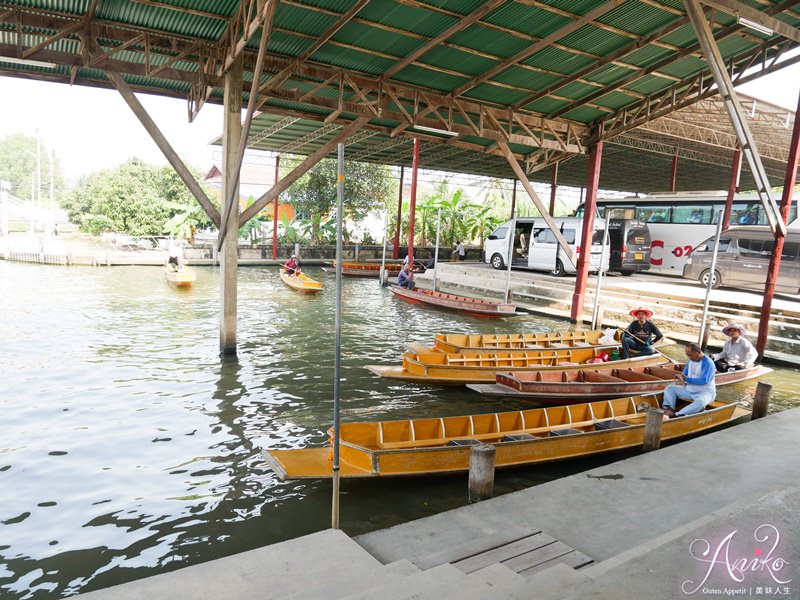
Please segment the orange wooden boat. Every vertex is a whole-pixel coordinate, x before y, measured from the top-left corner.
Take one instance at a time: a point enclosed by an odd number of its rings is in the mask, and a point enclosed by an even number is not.
[[[555,371],[592,370],[596,369],[605,371],[619,367],[656,365],[672,362],[661,353],[596,363],[586,363],[600,358],[600,354],[607,354],[607,349],[595,347],[539,350],[533,350],[523,354],[511,351],[447,353],[434,352],[422,353],[403,353],[401,365],[366,365],[367,369],[382,377],[430,385],[444,385],[459,386],[474,383],[494,383],[498,372]]]
[[[290,275],[282,267],[280,274],[281,280],[288,286],[293,289],[303,293],[317,293],[323,289],[322,283],[313,279],[301,272]]]
[[[365,478],[462,473],[469,470],[471,446],[479,442],[493,445],[496,450],[495,464],[498,468],[535,465],[559,460],[577,458],[608,452],[642,447],[647,410],[661,407],[661,395],[647,395],[573,405],[473,415],[340,424],[340,477]],[[280,479],[320,479],[332,477],[332,452],[329,446],[309,448],[264,450],[263,455]],[[700,413],[670,419],[662,424],[661,440],[674,440],[744,420],[751,416],[751,410],[734,403],[715,401]],[[677,408],[682,408],[686,403],[680,400]]]
[[[682,371],[684,365],[663,365],[657,366],[619,368],[603,371],[598,370],[521,372],[517,373],[497,373],[495,384],[468,384],[469,388],[486,395],[529,399],[544,404],[574,404],[587,400],[596,400],[630,395],[661,392],[669,385],[675,383],[675,376]],[[773,370],[758,364],[752,368],[716,374],[715,381],[717,386],[736,383],[760,377]]]
[[[494,301],[479,299],[422,289],[411,290],[397,286],[391,286],[390,290],[397,297],[411,303],[429,305],[469,315],[484,317],[504,317],[516,315],[516,305]]]

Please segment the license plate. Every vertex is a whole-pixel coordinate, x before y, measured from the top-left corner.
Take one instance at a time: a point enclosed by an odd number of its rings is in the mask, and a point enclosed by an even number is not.
[[[643,260],[644,256],[643,253],[634,253],[634,258],[637,260]]]

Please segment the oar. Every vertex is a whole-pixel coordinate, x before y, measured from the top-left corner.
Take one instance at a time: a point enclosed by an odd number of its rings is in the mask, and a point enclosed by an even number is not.
[[[637,336],[626,330],[618,327],[616,329],[632,337],[641,343],[645,345],[647,343]],[[658,351],[654,351],[659,354],[660,354],[666,358],[670,363],[675,364],[680,364],[679,362],[662,353]],[[621,338],[620,341],[621,344]]]

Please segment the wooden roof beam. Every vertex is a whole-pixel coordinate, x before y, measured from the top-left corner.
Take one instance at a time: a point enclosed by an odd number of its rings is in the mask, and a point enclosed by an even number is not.
[[[796,42],[800,43],[800,30],[786,23],[767,15],[760,11],[735,0],[701,0],[703,4],[716,8],[732,16],[745,18],[772,31]]]

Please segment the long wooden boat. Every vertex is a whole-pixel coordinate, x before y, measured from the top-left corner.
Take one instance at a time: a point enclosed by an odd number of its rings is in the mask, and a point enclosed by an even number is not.
[[[304,293],[316,293],[322,290],[323,286],[321,282],[315,280],[301,272],[290,276],[283,268],[280,273],[280,278],[285,284],[291,288]]]
[[[644,439],[646,411],[661,406],[661,395],[648,395],[593,402],[583,404],[464,416],[371,422],[343,423],[340,430],[340,473],[341,477],[356,478],[449,474],[469,471],[471,445],[479,442],[493,445],[496,449],[496,467],[526,466],[640,447]],[[332,476],[332,448],[326,447],[264,451],[264,456],[280,479],[327,478]],[[747,419],[752,411],[738,404],[714,401],[701,413],[671,419],[662,423],[662,441],[673,440]]]
[[[504,317],[516,315],[516,305],[494,301],[479,299],[422,289],[411,290],[397,286],[391,286],[391,292],[397,297],[411,303],[424,304],[455,311],[464,314],[483,317]]]
[[[172,265],[165,265],[165,277],[168,283],[177,287],[191,287],[196,280],[196,274],[194,270],[188,267],[182,267],[176,268]]]
[[[614,335],[615,344],[609,344],[605,343],[603,330],[563,330],[561,331],[501,334],[453,334],[437,333],[434,337],[434,343],[432,347],[426,347],[422,345],[408,345],[414,352],[435,351],[451,353],[457,353],[469,350],[493,351],[498,349],[507,350],[519,350],[523,352],[530,350],[553,348],[599,346],[611,347],[620,345],[620,331]],[[673,344],[674,340],[664,337],[652,347],[657,348]]]
[[[378,277],[381,267],[380,263],[360,262],[348,262],[342,261],[342,275],[350,277]],[[396,276],[402,268],[402,264],[398,263],[387,263],[383,266],[390,276]],[[326,272],[335,273],[336,261],[332,261],[331,266],[322,267]]]
[[[683,365],[674,365],[616,368],[607,371],[592,370],[570,371],[565,370],[511,373],[497,373],[495,384],[470,384],[466,387],[486,395],[529,399],[545,404],[573,404],[588,400],[596,400],[638,394],[661,392],[669,385],[675,383],[675,376],[682,371]],[[770,368],[758,365],[751,368],[716,374],[715,381],[717,386],[736,383],[760,377],[771,372]]]
[[[401,366],[367,365],[367,369],[379,376],[411,382],[433,385],[466,385],[472,383],[494,383],[498,372],[513,372],[599,369],[604,371],[619,367],[656,365],[671,362],[668,358],[659,353],[643,356],[597,363],[587,363],[588,360],[597,360],[604,348],[569,348],[563,349],[533,350],[524,355],[507,351],[485,352],[467,352],[451,354],[437,352],[419,353],[403,353]]]

